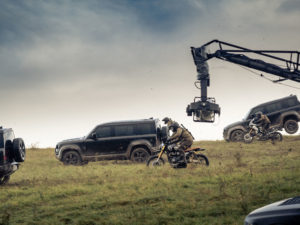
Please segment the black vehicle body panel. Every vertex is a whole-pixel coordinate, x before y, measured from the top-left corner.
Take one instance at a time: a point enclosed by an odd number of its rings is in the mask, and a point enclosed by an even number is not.
[[[149,151],[150,155],[160,143],[159,131],[161,128],[158,120],[150,119],[144,120],[120,121],[101,124],[95,127],[87,136],[80,138],[65,140],[57,144],[55,152],[56,156],[61,161],[64,153],[65,152],[71,150],[77,151],[80,155],[82,160],[90,161],[90,160],[113,159],[129,159],[133,149],[138,146],[142,146]]]
[[[9,148],[12,144],[14,138],[15,138],[13,130],[11,128],[7,128],[3,129],[1,127],[0,132],[0,177],[4,176],[9,175],[15,171],[18,164],[12,160],[10,156],[11,152],[9,152]]]
[[[224,128],[223,132],[223,136],[225,140],[229,141],[232,133],[235,130],[241,130],[244,132],[246,132],[250,121],[253,117],[256,112],[260,111],[268,116],[271,122],[271,126],[283,128],[283,124],[286,118],[293,117],[296,121],[300,121],[300,103],[295,95],[292,95],[287,97],[268,102],[258,105],[250,109],[246,116],[243,120],[230,124]]]
[[[255,210],[248,215],[245,219],[244,225],[280,225],[300,225],[300,197],[296,197],[276,202],[274,203]]]

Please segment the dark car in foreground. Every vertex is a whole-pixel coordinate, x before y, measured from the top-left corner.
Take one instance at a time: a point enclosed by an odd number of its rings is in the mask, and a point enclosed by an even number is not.
[[[248,215],[245,219],[244,225],[300,225],[300,196],[280,201],[263,207],[255,210]]]
[[[9,181],[11,174],[13,174],[18,169],[21,162],[24,162],[25,158],[25,146],[24,141],[20,138],[15,138],[14,134],[13,129],[9,128],[4,128],[0,127],[0,185],[4,185],[5,184]]]
[[[162,140],[166,137],[167,133],[166,127],[161,128],[160,124],[158,119],[142,119],[144,120],[121,121],[105,123],[96,126],[87,136],[80,138],[66,140],[59,142],[56,146],[55,152],[56,158],[63,162],[64,164],[79,165],[91,161],[107,159],[130,159],[136,162],[144,162],[160,145]]]
[[[223,136],[226,141],[243,141],[244,133],[247,132],[248,125],[251,119],[254,117],[255,113],[260,111],[264,114],[267,115],[271,122],[271,127],[277,127],[280,129],[284,128],[287,133],[292,134],[296,133],[299,127],[298,123],[300,119],[300,103],[295,95],[290,95],[290,96],[272,101],[261,104],[256,106],[249,110],[244,119],[241,121],[236,122],[225,127],[223,131]]]

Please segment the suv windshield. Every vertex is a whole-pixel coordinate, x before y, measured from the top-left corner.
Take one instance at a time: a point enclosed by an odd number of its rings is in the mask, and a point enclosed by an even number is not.
[[[247,119],[249,116],[252,110],[251,108],[247,113],[243,119],[243,120],[247,120]]]

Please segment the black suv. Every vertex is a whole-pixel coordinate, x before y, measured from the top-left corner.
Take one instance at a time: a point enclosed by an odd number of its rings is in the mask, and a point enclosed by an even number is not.
[[[10,128],[2,129],[4,128],[0,127],[0,185],[2,185],[8,182],[10,178],[10,175],[16,171],[19,167],[19,163],[24,162],[25,158],[25,146],[24,141],[20,138],[15,138],[13,130]]]
[[[56,157],[65,164],[78,165],[92,161],[106,159],[130,159],[137,162],[144,162],[157,148],[161,143],[162,140],[167,137],[167,131],[166,127],[161,128],[158,119],[143,119],[145,120],[124,121],[105,123],[97,126],[85,137],[67,140],[57,143],[55,151]]]
[[[255,210],[252,212],[245,218],[244,225],[299,225],[300,223],[300,196],[280,201],[263,207]]]
[[[244,134],[247,130],[249,122],[253,117],[256,112],[260,111],[268,116],[271,122],[271,126],[282,128],[284,128],[287,133],[292,134],[296,133],[298,130],[298,122],[300,119],[300,103],[295,95],[292,95],[287,97],[272,101],[261,104],[254,107],[248,112],[243,120],[229,125],[224,128],[223,135],[224,139],[228,141],[242,141]]]

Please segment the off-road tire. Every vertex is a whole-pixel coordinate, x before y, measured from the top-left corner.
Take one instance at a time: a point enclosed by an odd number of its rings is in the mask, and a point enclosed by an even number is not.
[[[81,158],[78,152],[74,151],[68,151],[64,153],[62,159],[62,163],[63,161],[64,165],[76,165],[74,166],[82,165],[82,163],[83,163]]]
[[[13,140],[13,156],[16,162],[24,162],[26,154],[26,150],[25,145],[23,139],[19,138],[17,138]]]
[[[273,143],[276,142],[281,142],[283,138],[281,133],[277,132],[274,132],[271,138],[271,139]]]
[[[289,134],[293,134],[297,132],[299,127],[298,122],[295,120],[292,119],[285,121],[284,126],[285,131]]]
[[[252,143],[252,142],[254,138],[255,137],[252,137],[250,133],[246,133],[243,137],[245,143]]]
[[[160,167],[164,165],[165,163],[165,162],[161,157],[157,162],[158,157],[157,154],[156,156],[152,156],[148,158],[147,162],[147,166],[150,167]]]
[[[198,165],[209,166],[209,162],[208,158],[204,155],[202,154],[198,154],[194,153],[192,157],[193,157],[192,162],[193,163]]]
[[[134,149],[131,154],[131,160],[134,162],[138,163],[142,163],[146,162],[150,155],[148,151],[145,148],[139,147],[135,149]]]
[[[9,175],[5,175],[7,176],[0,177],[0,185],[6,185],[4,184],[8,183],[9,179],[10,181],[10,176]]]
[[[230,137],[230,141],[235,142],[239,142],[243,141],[244,133],[242,130],[238,129],[239,130],[235,130],[231,133]]]

